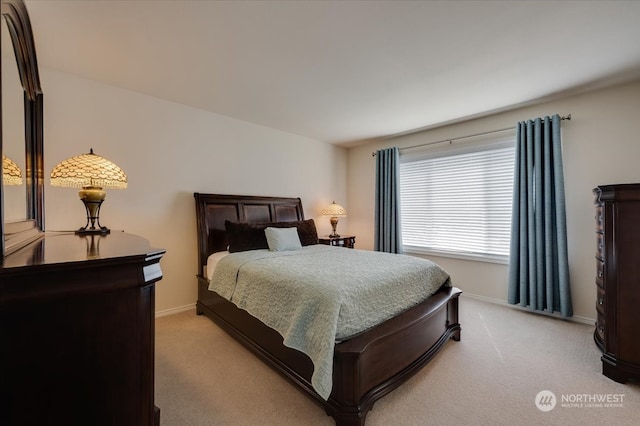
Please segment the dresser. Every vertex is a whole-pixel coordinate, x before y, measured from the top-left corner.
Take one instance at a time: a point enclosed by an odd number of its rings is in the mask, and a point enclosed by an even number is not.
[[[97,425],[142,426],[159,424],[159,411],[154,405],[154,301],[155,283],[163,277],[159,262],[165,251],[151,248],[144,238],[122,232],[113,232],[108,235],[79,236],[72,233],[48,235],[0,260],[0,425]]]
[[[601,360],[603,374],[618,382],[624,383],[629,379],[640,379],[640,184],[622,184],[616,185],[600,186],[594,189],[596,212],[596,277],[597,297],[596,301],[597,319],[594,340],[603,353]]]

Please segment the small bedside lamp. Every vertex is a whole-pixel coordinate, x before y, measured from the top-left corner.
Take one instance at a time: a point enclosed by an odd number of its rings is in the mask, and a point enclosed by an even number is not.
[[[2,169],[3,185],[22,185],[22,174],[21,170],[17,164],[9,158],[2,154]]]
[[[341,237],[336,231],[337,226],[339,217],[346,217],[347,212],[343,207],[337,204],[333,201],[328,207],[322,210],[322,215],[326,216],[330,216],[330,222],[332,226],[333,232],[328,237]]]
[[[51,173],[51,185],[63,187],[80,187],[79,196],[85,206],[87,217],[87,222],[85,226],[77,230],[75,234],[107,234],[111,231],[99,223],[99,214],[100,208],[106,196],[103,188],[127,189],[127,177],[124,171],[110,161],[93,153],[92,148],[89,153],[73,157],[63,161],[54,168]]]

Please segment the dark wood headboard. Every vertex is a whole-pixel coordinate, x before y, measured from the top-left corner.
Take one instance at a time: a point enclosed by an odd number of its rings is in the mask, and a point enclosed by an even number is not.
[[[256,223],[299,221],[305,219],[300,198],[267,197],[255,196],[229,195],[194,193],[196,209],[198,252],[198,274],[202,274],[209,255],[215,252],[226,250],[228,245],[225,229],[225,221]]]

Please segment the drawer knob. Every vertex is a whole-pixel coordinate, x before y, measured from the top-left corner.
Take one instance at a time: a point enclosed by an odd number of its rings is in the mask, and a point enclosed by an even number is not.
[[[603,273],[600,269],[598,272],[598,278],[602,278],[603,277]]]
[[[604,298],[602,297],[598,299],[598,301],[599,305],[603,305],[604,301]]]

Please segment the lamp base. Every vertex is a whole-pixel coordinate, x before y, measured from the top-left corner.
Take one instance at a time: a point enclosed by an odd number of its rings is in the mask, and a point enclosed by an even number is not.
[[[85,226],[74,232],[80,235],[110,234],[110,230],[106,227],[101,225],[99,219],[99,214],[101,206],[106,196],[105,190],[98,186],[83,186],[79,193],[80,198],[85,207],[87,216],[87,222]]]
[[[110,229],[106,227],[95,228],[91,228],[83,227],[84,228],[80,228],[74,232],[77,235],[105,235],[110,233]]]
[[[338,238],[341,236],[336,232],[338,221],[338,217],[334,216],[333,215],[330,219],[330,223],[332,227],[332,232],[329,236],[329,237],[334,238]]]

